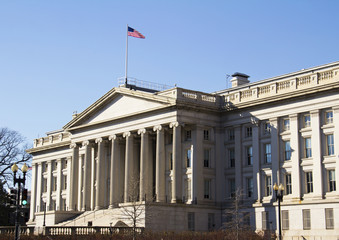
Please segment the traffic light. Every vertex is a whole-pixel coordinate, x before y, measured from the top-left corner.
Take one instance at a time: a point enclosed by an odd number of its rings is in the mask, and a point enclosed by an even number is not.
[[[27,205],[27,189],[23,189],[22,192],[22,198],[21,202],[23,206]]]
[[[10,205],[16,206],[14,205],[16,205],[17,195],[17,189],[10,189]]]

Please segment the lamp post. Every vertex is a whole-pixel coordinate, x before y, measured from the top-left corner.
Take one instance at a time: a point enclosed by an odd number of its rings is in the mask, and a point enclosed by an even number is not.
[[[273,187],[274,191],[275,191],[276,199],[278,202],[278,218],[279,234],[278,239],[280,240],[282,239],[281,230],[281,207],[280,203],[281,203],[283,199],[283,195],[284,187],[281,183],[279,186],[275,183]]]
[[[15,220],[15,240],[19,240],[20,235],[19,228],[20,223],[19,222],[19,216],[20,198],[21,189],[21,185],[22,183],[24,188],[25,186],[26,174],[28,170],[28,165],[27,167],[26,163],[22,166],[21,170],[23,173],[23,178],[19,177],[16,176],[18,169],[19,169],[17,165],[15,163],[11,168],[12,172],[13,170],[14,188],[16,184],[18,184],[17,197],[16,205]]]

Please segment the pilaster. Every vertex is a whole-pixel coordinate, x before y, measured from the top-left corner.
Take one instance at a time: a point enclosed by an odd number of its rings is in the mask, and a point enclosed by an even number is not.
[[[319,110],[315,110],[311,112],[311,119],[312,133],[311,140],[312,148],[313,170],[313,176],[314,192],[313,197],[322,199],[324,194],[323,183],[323,179],[322,158],[321,148],[322,146],[321,142],[320,123],[320,117]]]
[[[37,206],[36,202],[37,184],[37,164],[33,163],[32,166],[32,182],[31,189],[30,210],[30,217],[29,222],[33,222],[35,218],[34,213],[35,215],[36,210],[36,206]],[[41,181],[38,183],[41,184]]]
[[[301,179],[300,158],[300,144],[299,131],[298,114],[294,114],[289,116],[290,122],[290,134],[291,132],[290,144],[292,149],[291,153],[292,171],[291,177],[292,181],[292,197],[296,199],[296,200],[300,200],[301,198]]]
[[[262,193],[261,182],[261,171],[260,150],[259,129],[258,123],[254,125],[252,125],[252,144],[253,164],[253,199],[255,199],[257,203],[260,203],[263,195]]]

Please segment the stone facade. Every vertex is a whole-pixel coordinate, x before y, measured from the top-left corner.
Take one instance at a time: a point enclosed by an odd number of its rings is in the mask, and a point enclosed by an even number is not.
[[[339,234],[339,221],[334,217],[339,215],[339,192],[336,185],[338,179],[339,159],[339,62],[337,62],[249,84],[247,75],[239,73],[233,75],[232,88],[209,94],[175,87],[164,91],[145,91],[136,87],[124,86],[114,88],[64,126],[61,130],[48,133],[46,137],[34,140],[34,148],[28,150],[33,156],[30,225],[42,226],[45,211],[45,225],[85,225],[89,223],[97,225],[108,225],[123,221],[127,226],[131,222],[118,213],[123,208],[133,205],[133,197],[137,196],[137,202],[144,205],[142,219],[137,225],[156,230],[192,230],[205,231],[219,228],[230,219],[224,216],[225,210],[230,208],[239,189],[241,193],[242,205],[241,212],[244,221],[258,231],[276,231],[278,219],[277,207],[272,186],[276,183],[285,185],[284,198],[282,205],[282,226],[284,239],[292,239],[297,236],[312,237],[325,236],[329,239],[336,239]]]

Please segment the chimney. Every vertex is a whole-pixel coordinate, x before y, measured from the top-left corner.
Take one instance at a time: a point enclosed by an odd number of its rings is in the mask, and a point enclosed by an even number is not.
[[[231,79],[232,87],[235,87],[246,84],[250,82],[248,79],[250,76],[247,75],[242,73],[237,72],[232,75],[233,78]]]

